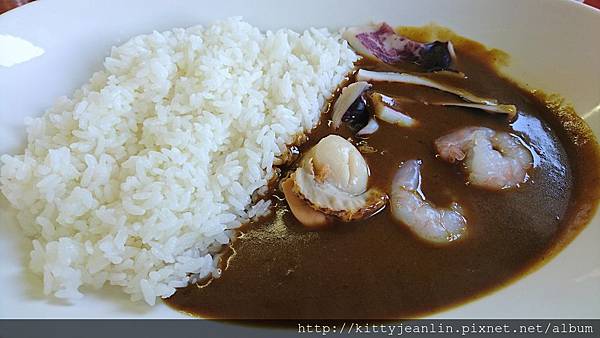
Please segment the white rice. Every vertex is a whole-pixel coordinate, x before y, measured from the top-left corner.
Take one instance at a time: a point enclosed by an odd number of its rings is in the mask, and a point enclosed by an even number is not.
[[[351,69],[357,56],[338,35],[323,29],[311,29],[300,34],[287,30],[265,33],[234,17],[207,27],[198,26],[139,36],[114,49],[104,62],[104,68],[70,98],[62,98],[41,117],[27,121],[28,142],[24,155],[1,156],[0,189],[19,213],[18,219],[25,232],[33,241],[30,269],[43,277],[44,293],[69,299],[81,297],[87,287],[99,288],[107,283],[120,286],[134,301],[143,300],[154,305],[156,297],[169,297],[179,287],[186,286],[192,277],[219,276],[218,251],[234,237],[236,228],[251,218],[268,212],[269,203],[264,201],[252,205],[250,196],[272,178],[274,162],[296,135],[315,127],[326,100]]]

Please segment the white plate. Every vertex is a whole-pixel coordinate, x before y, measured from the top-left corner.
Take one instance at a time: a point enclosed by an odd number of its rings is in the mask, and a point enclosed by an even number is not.
[[[44,53],[28,61],[9,67],[0,67],[0,153],[19,151],[24,139],[24,116],[39,116],[59,95],[69,95],[96,71],[112,45],[119,44],[134,35],[159,30],[209,23],[217,19],[239,15],[252,24],[264,29],[287,27],[300,30],[312,26],[326,26],[332,28],[365,23],[374,20],[385,20],[394,25],[423,25],[432,21],[450,28],[460,34],[508,52],[512,57],[507,73],[522,83],[549,92],[562,94],[591,125],[596,135],[600,135],[600,47],[597,34],[600,30],[600,12],[569,0],[497,0],[483,1],[475,0],[379,1],[375,3],[359,0],[251,1],[204,1],[186,0],[174,2],[161,0],[97,1],[43,0],[28,5],[0,16],[0,34],[19,37],[42,49]],[[597,215],[592,223],[562,252],[539,270],[488,296],[438,314],[433,317],[476,318],[562,317],[577,318],[599,317],[600,312],[600,219]],[[25,268],[30,244],[22,238],[14,222],[6,211],[6,202],[2,196],[0,251],[1,260],[0,283],[3,293],[0,303],[0,317],[81,318],[113,317],[118,318],[181,318],[185,316],[161,304],[151,308],[141,304],[132,304],[117,290],[104,290],[70,305],[42,296],[41,282],[29,274]],[[28,58],[27,51],[0,46],[0,55]]]

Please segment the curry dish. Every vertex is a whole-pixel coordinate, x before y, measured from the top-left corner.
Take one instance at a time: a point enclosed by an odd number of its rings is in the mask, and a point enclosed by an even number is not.
[[[599,197],[599,153],[596,141],[589,128],[570,110],[554,103],[550,97],[524,89],[499,73],[497,67],[506,61],[506,55],[440,28],[398,28],[399,33],[415,40],[430,41],[433,36],[452,41],[457,56],[452,72],[427,72],[424,76],[483,97],[493,97],[500,102],[513,104],[519,112],[515,118],[462,106],[427,104],[433,102],[458,102],[455,95],[425,86],[394,82],[372,81],[368,90],[395,99],[396,107],[419,123],[416,127],[402,127],[379,120],[377,132],[357,137],[356,128],[345,122],[336,130],[331,123],[335,99],[330,103],[318,127],[292,153],[302,155],[330,134],[339,135],[357,148],[365,159],[369,169],[368,186],[388,193],[398,170],[408,161],[419,161],[420,196],[433,206],[448,208],[453,202],[461,206],[456,212],[466,224],[451,242],[441,245],[425,240],[395,217],[393,207],[378,208],[368,217],[347,222],[328,216],[329,222],[321,227],[306,227],[293,215],[277,181],[272,187],[274,207],[271,215],[245,226],[223,260],[223,275],[219,278],[202,281],[179,290],[166,301],[171,307],[203,317],[229,319],[241,318],[262,319],[335,318],[386,319],[422,316],[478,297],[520,277],[546,261],[572,239],[593,216]],[[471,127],[483,127],[518,139],[531,155],[524,179],[514,186],[499,190],[477,185],[463,165],[444,160],[435,144],[441,137]],[[403,62],[390,64],[364,58],[356,64],[356,69],[383,72],[422,72],[414,62]],[[299,166],[297,160],[282,168],[280,178],[286,178]],[[347,83],[357,82],[356,71]],[[367,110],[375,104],[366,99]]]

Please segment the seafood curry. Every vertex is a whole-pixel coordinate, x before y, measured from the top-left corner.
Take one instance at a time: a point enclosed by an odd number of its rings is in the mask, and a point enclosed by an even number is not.
[[[363,57],[356,65],[356,72],[343,84],[323,115],[320,125],[297,147],[290,148],[289,158],[272,190],[273,213],[246,226],[223,257],[223,275],[216,279],[201,281],[178,291],[166,302],[177,309],[207,317],[264,319],[333,318],[388,319],[420,316],[479,296],[515,279],[546,260],[572,238],[593,215],[599,196],[599,151],[591,130],[573,112],[558,106],[542,95],[522,88],[498,73],[496,66],[506,55],[441,29],[394,29],[384,25],[349,29],[344,36]],[[440,41],[429,42],[434,32]]]

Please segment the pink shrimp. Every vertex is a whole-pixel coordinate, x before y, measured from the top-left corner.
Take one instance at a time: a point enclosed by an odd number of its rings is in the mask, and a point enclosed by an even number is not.
[[[420,161],[414,160],[410,160],[402,164],[395,175],[391,189],[390,204],[393,217],[404,224],[416,235],[426,241],[436,244],[446,244],[456,240],[462,238],[466,232],[466,220],[463,216],[461,207],[456,203],[452,203],[450,208],[443,208],[437,207],[430,202],[426,200],[420,189],[421,182]]]
[[[500,132],[484,127],[465,127],[439,138],[435,142],[435,148],[441,158],[451,163],[464,160],[465,169],[469,175],[468,183],[493,190],[509,188],[517,186],[527,180],[527,172],[533,165],[533,157],[530,151],[519,138],[505,132]]]

